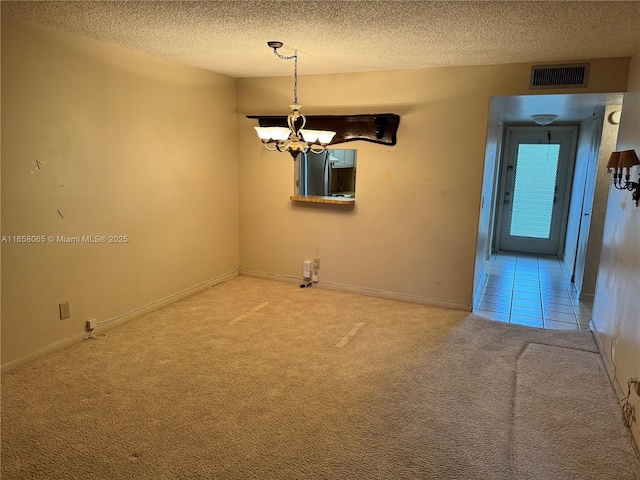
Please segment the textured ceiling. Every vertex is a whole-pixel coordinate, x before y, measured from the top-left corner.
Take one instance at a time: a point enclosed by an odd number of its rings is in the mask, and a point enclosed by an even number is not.
[[[299,70],[301,74],[331,73],[422,68],[463,65],[484,65],[525,62],[544,62],[606,57],[630,56],[640,49],[640,1],[463,1],[297,1],[122,1],[90,1],[74,2],[54,1],[2,2],[2,12],[167,59],[236,77],[291,75],[292,65],[276,59],[266,45],[267,40],[284,41],[283,54],[291,54],[294,47],[299,49]]]

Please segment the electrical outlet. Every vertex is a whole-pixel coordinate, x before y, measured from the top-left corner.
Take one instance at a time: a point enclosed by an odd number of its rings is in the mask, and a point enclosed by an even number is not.
[[[67,301],[59,304],[59,309],[60,319],[65,319],[70,317],[70,309],[69,302]]]
[[[304,261],[303,264],[303,278],[306,279],[310,279],[312,275],[312,262],[310,261]]]
[[[313,261],[313,266],[314,270],[319,270],[320,266],[320,259],[318,258],[314,258]]]
[[[86,324],[86,330],[89,331],[90,331],[96,328],[97,326],[97,321],[94,319],[90,320],[88,320]]]

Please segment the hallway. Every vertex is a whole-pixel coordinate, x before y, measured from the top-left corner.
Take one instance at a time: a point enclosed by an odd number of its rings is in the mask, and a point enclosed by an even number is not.
[[[564,266],[557,258],[515,253],[501,252],[493,255],[487,263],[485,276],[481,284],[480,291],[474,299],[473,313],[493,320],[541,328],[571,330],[588,329],[592,313],[592,302],[580,301],[573,285],[569,280],[570,275],[564,271]]]

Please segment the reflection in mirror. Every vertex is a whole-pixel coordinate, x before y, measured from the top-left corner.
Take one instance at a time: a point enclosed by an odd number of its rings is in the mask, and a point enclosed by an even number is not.
[[[296,175],[297,194],[304,196],[326,196],[348,198],[355,198],[356,162],[357,150],[349,149],[328,149],[321,153],[317,154],[310,152],[298,156]]]

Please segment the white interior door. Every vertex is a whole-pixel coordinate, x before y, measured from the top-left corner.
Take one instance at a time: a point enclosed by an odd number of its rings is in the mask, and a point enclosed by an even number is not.
[[[498,249],[538,254],[559,255],[563,244],[568,206],[567,197],[570,189],[572,166],[574,161],[577,132],[577,127],[507,127],[505,142],[505,156],[503,162],[498,233]]]

